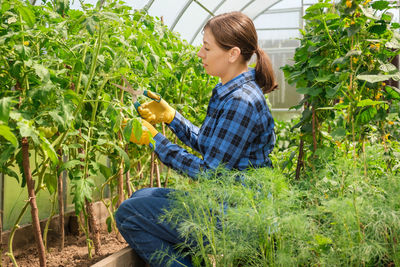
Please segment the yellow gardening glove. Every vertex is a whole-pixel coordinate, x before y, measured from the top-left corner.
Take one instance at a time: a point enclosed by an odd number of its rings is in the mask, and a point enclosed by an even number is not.
[[[142,134],[139,140],[137,140],[135,134],[134,129],[132,129],[132,132],[130,137],[130,141],[137,144],[142,145],[148,145],[150,142],[150,136],[154,137],[158,132],[150,123],[145,120],[141,119],[142,129]],[[126,122],[125,118],[124,121],[122,125],[122,127],[125,127],[126,123]]]
[[[176,111],[165,101],[165,100],[161,99],[158,101],[154,100],[143,104],[139,106],[138,107],[137,109],[140,116],[150,123],[152,124],[161,123],[159,122],[171,123],[175,116]],[[156,95],[153,95],[153,93],[149,91],[147,93],[150,98],[155,99]]]

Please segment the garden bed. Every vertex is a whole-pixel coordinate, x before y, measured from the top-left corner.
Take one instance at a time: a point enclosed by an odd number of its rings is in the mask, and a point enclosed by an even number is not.
[[[100,226],[101,232],[100,231],[102,248],[101,255],[94,255],[94,249],[92,249],[93,259],[88,259],[88,251],[84,233],[78,229],[77,217],[72,213],[65,214],[65,241],[63,250],[59,251],[60,242],[59,237],[58,220],[58,216],[54,217],[50,225],[48,244],[49,248],[47,255],[47,267],[77,266],[90,266],[115,253],[120,251],[128,246],[123,237],[117,237],[115,233],[108,233],[105,221],[108,215],[104,206],[101,202],[96,202],[94,205],[95,216]],[[16,260],[19,266],[39,266],[39,259],[31,225],[27,225],[20,228],[16,231],[13,243],[13,249]],[[13,266],[10,258],[6,255],[8,248],[6,247],[8,240],[9,231],[5,231],[2,236],[3,245],[2,258],[2,266]],[[44,219],[41,223],[42,232],[46,222]]]
[[[77,266],[90,266],[112,254],[119,251],[127,246],[127,244],[123,239],[119,240],[114,233],[109,233],[105,230],[101,230],[101,235],[102,251],[101,255],[94,255],[91,260],[88,257],[88,251],[85,240],[84,234],[74,235],[70,234],[66,235],[64,250],[59,251],[59,241],[54,239],[49,240],[50,247],[47,256],[47,266],[50,267]],[[35,242],[30,242],[23,246],[16,248],[14,252],[17,263],[21,266],[39,266],[39,260]],[[10,259],[3,253],[3,266],[12,266]]]

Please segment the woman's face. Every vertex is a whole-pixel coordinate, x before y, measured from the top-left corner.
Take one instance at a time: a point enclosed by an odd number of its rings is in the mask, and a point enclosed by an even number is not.
[[[197,55],[202,59],[203,66],[205,69],[206,73],[212,76],[216,76],[221,78],[225,76],[229,62],[228,63],[229,55],[229,51],[223,49],[219,47],[210,29],[206,28],[204,31],[203,40],[203,44]]]

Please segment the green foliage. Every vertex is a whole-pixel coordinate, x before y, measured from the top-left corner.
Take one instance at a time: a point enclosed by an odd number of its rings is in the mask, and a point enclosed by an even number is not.
[[[122,160],[124,160],[124,172],[130,171],[131,159],[142,158],[150,150],[128,142],[133,128],[138,135],[141,130],[131,96],[116,88],[112,83],[121,83],[121,75],[125,76],[136,89],[148,89],[159,93],[186,116],[198,123],[205,108],[209,94],[215,80],[207,77],[193,47],[184,42],[159,21],[151,17],[143,11],[133,10],[121,1],[99,1],[97,6],[83,5],[83,11],[69,9],[69,1],[46,2],[43,6],[32,6],[27,2],[14,0],[0,3],[0,16],[2,23],[0,32],[0,141],[2,172],[11,173],[21,137],[29,137],[34,151],[41,158],[33,170],[39,180],[38,187],[50,184],[43,168],[47,166],[52,170],[58,168],[68,170],[71,181],[102,175],[97,165],[98,158],[104,156],[111,158],[112,175],[117,173]],[[58,152],[70,157],[67,163],[58,162]],[[121,123],[123,118],[134,118],[123,131]],[[185,103],[189,103],[200,108],[187,108]],[[140,101],[149,99],[140,96]]]
[[[290,181],[279,170],[263,169],[251,170],[245,174],[226,172],[217,177],[202,179],[195,183],[179,182],[178,191],[171,196],[175,199],[172,209],[166,213],[163,219],[178,227],[180,233],[187,241],[180,247],[184,255],[190,254],[196,266],[246,266],[376,266],[400,264],[400,248],[398,241],[400,212],[399,199],[400,182],[396,173],[384,169],[385,154],[383,145],[375,145],[367,148],[367,175],[364,175],[364,160],[360,159],[356,163],[344,153],[326,154],[314,171],[304,173],[301,181]],[[165,256],[164,252],[158,252],[158,255]]]
[[[337,3],[323,0],[308,8],[304,17],[306,21],[305,31],[301,31],[300,47],[296,49],[293,66],[286,65],[283,70],[289,83],[295,84],[299,93],[304,94],[304,99],[295,108],[305,108],[299,125],[303,134],[302,140],[311,145],[310,150],[315,152],[318,147],[325,146],[332,146],[326,142],[338,141],[347,143],[356,151],[361,149],[363,143],[368,137],[372,124],[383,125],[387,123],[391,105],[397,105],[400,95],[400,89],[388,85],[388,80],[392,79],[396,81],[400,79],[400,72],[391,62],[394,57],[399,54],[399,47],[400,36],[398,32],[398,23],[392,23],[392,14],[388,11],[396,4],[389,1],[385,1],[343,0]],[[334,140],[329,136],[337,128],[337,121],[341,121],[340,128],[346,131],[340,140]],[[381,132],[382,137],[386,134]]]
[[[85,200],[90,201],[92,200],[92,191],[94,186],[95,186],[94,182],[90,179],[72,179],[71,182],[72,188],[73,202],[75,205],[75,212],[77,215],[84,209],[85,205]]]

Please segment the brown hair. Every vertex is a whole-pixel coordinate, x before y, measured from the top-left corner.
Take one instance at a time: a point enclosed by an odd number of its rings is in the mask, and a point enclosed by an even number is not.
[[[216,41],[221,48],[228,50],[234,47],[238,47],[241,51],[241,55],[245,61],[249,61],[254,52],[257,56],[257,60],[255,69],[256,71],[256,81],[262,90],[264,94],[271,92],[278,87],[277,85],[271,62],[267,55],[258,45],[258,38],[256,30],[252,20],[246,15],[240,12],[231,12],[218,15],[209,20],[204,27],[210,29]]]

